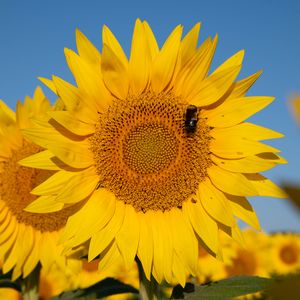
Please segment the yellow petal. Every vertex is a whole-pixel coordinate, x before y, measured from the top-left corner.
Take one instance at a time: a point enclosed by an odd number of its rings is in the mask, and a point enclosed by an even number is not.
[[[113,266],[120,264],[121,255],[119,250],[115,242],[114,242],[109,245],[101,255],[100,258],[98,266],[98,271],[103,272],[107,271],[108,270]]]
[[[12,151],[10,144],[4,139],[2,135],[1,134],[2,141],[0,143],[0,157],[4,158],[8,158],[11,157]]]
[[[93,155],[89,150],[89,146],[87,141],[83,141],[77,142],[71,140],[64,136],[54,129],[50,127],[41,127],[37,128],[27,129],[22,131],[24,136],[30,140],[44,148],[48,148],[52,153],[65,163],[75,168],[84,168],[88,167],[93,164]],[[45,123],[46,126],[49,126],[49,124]],[[37,119],[34,120],[37,121]]]
[[[6,240],[10,240],[14,238],[13,232],[16,231],[17,233],[17,222],[16,220],[12,218],[10,223],[4,228],[2,229],[6,229],[1,233],[0,238],[0,244],[4,243]]]
[[[10,212],[8,215],[8,210],[7,208],[2,210],[6,213],[4,215],[1,211],[1,216],[2,220],[1,218],[0,229],[0,233],[3,234],[6,229],[7,228],[8,228],[10,222],[12,217],[11,218]]]
[[[101,64],[101,57],[99,52],[96,48],[82,32],[78,29],[76,29],[76,43],[79,55],[84,59],[90,63],[97,66],[99,68]]]
[[[1,251],[0,256],[4,261],[3,257],[9,253],[13,244],[15,243],[17,237],[18,231],[16,224],[16,220],[12,220],[11,225],[10,223],[7,229],[6,229],[4,233],[1,234],[0,241],[0,247]]]
[[[260,226],[259,221],[255,212],[253,208],[250,203],[249,203],[245,197],[240,197],[226,194],[226,198],[228,199],[234,215],[251,226],[258,230],[260,230]]]
[[[65,81],[58,77],[53,76],[53,81],[57,89],[57,93],[63,102],[65,106],[68,111],[74,112],[76,118],[86,123],[96,123],[98,120],[98,114],[94,112],[97,111],[97,107],[96,103],[91,103],[94,101],[88,101],[80,92],[78,88]]]
[[[36,231],[34,235],[34,240],[35,248],[34,246],[29,256],[25,262],[23,270],[23,277],[27,277],[32,271],[36,266],[39,260],[40,254],[40,245],[41,233],[38,231]]]
[[[125,204],[125,214],[122,226],[120,230],[116,236],[116,242],[121,253],[123,257],[126,267],[130,267],[132,264],[136,255],[138,246],[140,232],[139,231],[139,221],[135,209],[131,205]]]
[[[1,99],[0,101],[0,124],[3,126],[7,126],[14,125],[16,121],[16,117],[15,112],[13,112]]]
[[[2,232],[1,227],[2,229],[2,222],[6,221],[7,218],[6,217],[8,213],[8,208],[5,202],[1,200],[0,201],[0,206],[1,204],[0,209],[0,232]]]
[[[137,95],[141,94],[146,87],[148,83],[150,72],[150,61],[151,63],[150,52],[148,45],[147,37],[145,34],[144,26],[141,21],[137,18],[135,25],[132,40],[130,58],[129,63],[129,67],[130,87],[133,93],[133,94]]]
[[[182,210],[176,208],[170,211],[170,227],[172,234],[174,249],[178,256],[182,261],[187,269],[192,275],[196,273],[197,267],[198,261],[197,263],[198,257],[198,242],[192,227],[188,219],[188,215],[185,214],[185,211],[180,211]]]
[[[213,127],[229,127],[237,124],[242,122],[271,103],[274,99],[274,97],[252,96],[254,97],[248,97],[229,99],[217,107],[210,110],[203,110],[202,117],[207,118],[207,124]]]
[[[157,44],[157,42],[153,33],[149,25],[146,21],[143,21],[144,28],[144,32],[148,43],[149,52],[150,52],[151,61],[153,61],[159,52],[159,48]]]
[[[138,247],[137,254],[142,265],[145,273],[146,278],[150,281],[151,275],[152,266],[153,258],[153,235],[150,224],[147,221],[145,217],[144,213],[138,213],[139,222],[140,226],[140,235]]]
[[[50,143],[48,144],[48,148],[60,159],[67,164],[75,168],[86,168],[92,165],[93,163],[93,158],[92,154],[88,151],[88,148],[81,143],[76,143],[60,142],[56,144],[57,145]]]
[[[239,158],[256,155],[257,154],[267,152],[280,152],[279,150],[271,146],[258,142],[259,141],[248,140],[245,138],[237,138],[233,136],[229,136],[223,135],[221,138],[215,139],[211,141],[209,147],[212,153],[223,158],[231,158],[229,159]]]
[[[215,70],[212,74],[212,75],[217,73],[225,71],[227,69],[237,67],[241,65],[244,57],[244,50],[241,50],[239,51],[229,58]]]
[[[1,137],[1,139],[0,143],[8,145],[9,149],[7,150],[16,149],[17,149],[23,146],[23,137],[18,126],[10,126],[6,127],[2,126],[4,127],[0,127],[1,132],[2,130],[3,137]]]
[[[30,118],[32,117],[29,110],[25,108],[21,102],[22,101],[17,101],[16,110],[16,120],[19,127],[19,128],[23,129],[29,127],[30,127]]]
[[[61,192],[61,190],[68,182],[72,180],[72,178],[78,176],[76,173],[63,170],[62,170],[58,172],[57,172],[51,176],[46,180],[32,190],[31,193],[37,195],[46,195],[57,194]]]
[[[27,258],[30,254],[34,246],[35,246],[34,241],[34,231],[33,227],[27,225],[21,237],[20,246],[21,251],[19,251],[19,255],[16,267],[19,266],[20,266],[20,270],[21,269],[25,262]]]
[[[256,155],[260,158],[265,160],[272,161],[278,164],[287,164],[287,160],[280,156],[276,154],[272,153],[259,153],[261,154]]]
[[[212,216],[215,220],[228,226],[232,226],[235,222],[232,212],[231,208],[226,198],[222,192],[217,189],[211,184],[209,180],[205,180],[200,183],[197,193],[197,197],[201,202],[204,208],[208,214]]]
[[[27,157],[19,161],[18,163],[23,166],[39,168],[39,169],[54,170],[61,170],[60,165],[61,167],[66,166],[61,162],[60,164],[57,160],[55,161],[54,157],[55,157],[49,150],[45,150],[37,153],[33,155]]]
[[[172,242],[173,238],[170,237],[169,223],[168,221],[170,216],[168,212],[163,212],[165,213],[159,212],[152,212],[151,219],[150,217],[149,223],[152,229],[153,235],[153,269],[156,275],[158,282],[160,282],[164,277],[167,282],[171,282],[172,278],[172,269],[173,249]]]
[[[244,174],[244,175],[247,179],[253,186],[258,192],[258,195],[263,196],[267,196],[281,198],[288,198],[287,194],[278,186],[270,180],[260,174]]]
[[[50,89],[53,93],[57,94],[57,90],[55,85],[54,82],[50,79],[49,79],[42,77],[38,77],[39,80]]]
[[[82,122],[81,121],[76,119],[72,113],[68,111],[51,111],[53,112],[48,112],[48,115],[71,132],[77,135],[84,136],[89,135],[95,132],[95,125]]]
[[[238,226],[236,225],[233,227],[229,227],[223,224],[219,223],[218,225],[219,229],[220,230],[224,232],[229,236],[233,238],[240,246],[245,247],[245,243],[244,240],[243,235]]]
[[[195,53],[198,41],[199,31],[200,33],[200,27],[201,23],[199,22],[194,25],[194,26],[186,35],[183,39],[181,43],[181,54],[182,52],[181,58],[181,62],[182,66],[186,64],[189,60]]]
[[[160,231],[162,223],[163,213],[160,211],[148,211],[145,216],[147,218],[147,222],[151,228],[151,229],[153,236],[153,266],[152,273],[157,282],[159,283],[163,280],[164,272],[164,248],[163,244],[164,242]],[[152,238],[152,236],[149,237]]]
[[[210,178],[212,182],[216,187],[222,191],[233,195],[240,196],[254,196],[258,195],[258,191],[256,189],[248,179],[242,174],[229,172],[222,169],[216,166],[212,166],[207,170]]]
[[[112,94],[121,99],[126,99],[128,93],[129,85],[128,68],[128,64],[124,65],[118,57],[108,45],[105,44],[103,45],[102,62],[101,66],[103,74],[103,77],[105,84]]]
[[[56,201],[54,196],[50,195],[51,196],[42,196],[38,198],[34,201],[29,204],[24,210],[28,212],[39,213],[49,213],[59,211],[63,208],[64,204]]]
[[[42,236],[41,237],[40,259],[42,266],[45,270],[49,270],[53,263],[57,263],[57,259],[61,256],[56,253],[59,251],[60,247],[57,246],[57,235],[52,232],[43,232]],[[65,265],[63,265],[64,269]]]
[[[189,217],[190,221],[195,231],[199,237],[210,250],[214,253],[216,253],[218,249],[218,231],[217,222],[210,216],[207,213],[204,209],[200,200],[195,203],[191,202],[192,201],[187,201],[183,206],[183,210],[188,212]],[[195,201],[197,200],[192,200]]]
[[[174,278],[176,278],[179,283],[182,287],[184,287],[186,283],[186,278],[187,278],[186,274],[186,270],[184,267],[184,266],[176,252],[174,252],[174,254],[172,270]]]
[[[172,78],[175,67],[177,61],[178,53],[180,45],[180,41],[182,32],[182,26],[178,25],[173,31],[168,38],[153,63],[151,78],[151,85],[154,92],[158,93],[162,91],[170,82]]]
[[[176,79],[176,83],[174,87],[174,90],[177,95],[182,95],[183,98],[187,99],[192,94],[199,93],[199,85],[207,75],[216,47],[218,38],[217,35],[212,42],[210,37],[203,43],[194,55],[187,64],[183,66],[182,70],[179,73]]]
[[[276,166],[276,162],[271,160],[263,159],[256,155],[252,156],[250,156],[238,159],[228,159],[222,158],[212,155],[211,157],[212,161],[220,167],[228,171],[240,173],[256,173],[265,171],[272,168]]]
[[[3,273],[7,273],[8,272],[16,265],[19,255],[19,253],[21,249],[20,244],[22,240],[24,234],[25,226],[24,224],[19,224],[17,227],[18,234],[16,239],[3,263],[2,270],[3,268]]]
[[[245,78],[234,83],[233,89],[232,90],[229,96],[229,98],[237,98],[244,97],[246,93],[259,77],[261,75],[262,71],[258,71],[258,72],[251,75]]]
[[[78,86],[87,96],[91,98],[97,107],[100,112],[106,109],[110,102],[110,95],[105,86],[99,72],[97,72],[87,63],[74,52],[68,49],[65,49],[65,53],[67,62],[75,78],[76,82]]]
[[[57,196],[55,200],[60,202],[67,203],[75,203],[80,201],[84,199],[90,195],[94,192],[99,181],[99,177],[95,174],[93,170],[88,169],[79,173],[74,176],[70,177],[68,181],[61,187]]]
[[[250,123],[244,122],[237,125],[231,127],[223,128],[215,128],[210,131],[210,135],[215,138],[217,139],[226,136],[241,138],[245,138],[249,140],[253,140],[257,141],[270,139],[279,138],[283,137],[283,134],[280,133],[272,130],[268,128],[257,125]]]
[[[128,65],[128,60],[121,46],[118,41],[108,27],[104,25],[102,34],[103,44],[107,45],[117,57],[117,58],[126,69],[127,69]]]
[[[84,242],[88,239],[97,231],[104,227],[111,219],[114,213],[115,209],[115,197],[112,193],[105,189],[101,188],[96,190],[81,209],[77,212],[68,218],[67,224],[61,237],[60,238],[60,242],[64,242],[67,241],[67,245],[71,247],[78,245]]]
[[[89,246],[88,259],[90,261],[92,260],[102,252],[112,241],[115,237],[123,223],[123,221],[125,213],[125,206],[123,202],[121,201],[116,201],[116,206],[114,214],[110,221],[108,222],[106,226],[101,229],[101,230],[94,233],[91,238]]]
[[[229,68],[211,75],[204,80],[202,82],[199,86],[199,89],[195,89],[195,92],[192,92],[187,99],[188,102],[196,106],[207,106],[215,102],[221,98],[232,85],[234,81],[239,73],[241,68],[241,64],[240,66]]]

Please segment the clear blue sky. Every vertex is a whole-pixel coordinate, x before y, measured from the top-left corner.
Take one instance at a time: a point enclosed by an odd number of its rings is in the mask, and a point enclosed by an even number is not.
[[[101,28],[103,24],[108,24],[128,53],[130,46],[132,30],[136,18],[146,19],[150,24],[161,45],[174,26],[180,23],[184,26],[186,31],[198,21],[202,21],[201,42],[209,35],[219,34],[219,42],[213,65],[215,66],[240,49],[245,49],[246,53],[241,77],[247,76],[263,68],[263,74],[251,91],[251,95],[276,95],[276,101],[269,107],[252,118],[253,122],[272,128],[285,134],[286,138],[270,142],[276,147],[282,149],[282,154],[291,162],[268,172],[268,176],[278,183],[286,181],[300,182],[300,127],[297,127],[290,113],[287,100],[290,95],[300,91],[300,2],[296,0],[282,1],[269,1],[265,0],[239,1],[224,0],[214,1],[172,1],[168,0],[130,1],[101,1],[72,1],[0,0],[0,97],[13,107],[18,99],[24,99],[24,95],[32,95],[35,88],[39,83],[37,76],[50,77],[53,73],[68,80],[72,80],[64,59],[63,47],[75,48],[75,28],[79,27],[100,49],[101,41]],[[251,200],[257,211],[264,229],[269,231],[278,230],[293,230],[300,231],[300,218],[286,202],[286,200],[260,197]],[[53,100],[54,98],[50,91],[45,88],[46,94]]]

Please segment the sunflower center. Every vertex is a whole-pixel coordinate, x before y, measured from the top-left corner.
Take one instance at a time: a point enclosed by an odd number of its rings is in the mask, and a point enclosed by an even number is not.
[[[285,245],[280,251],[279,255],[280,255],[281,260],[285,263],[290,265],[291,264],[295,264],[298,260],[299,254],[299,250],[298,248],[293,246],[294,245]]]
[[[152,124],[148,125],[141,125],[134,128],[132,130],[123,141],[123,149],[124,161],[130,169],[138,173],[145,174],[158,173],[167,167],[176,159],[178,148],[178,142],[173,133],[162,125],[155,125]]]
[[[257,270],[257,261],[255,257],[252,252],[243,249],[243,250],[239,249],[235,258],[233,258],[232,263],[232,264],[225,267],[227,274],[231,276],[240,275],[255,275]]]
[[[37,214],[24,211],[24,208],[29,204],[36,199],[36,196],[30,193],[33,188],[51,176],[54,172],[50,171],[19,166],[18,161],[30,155],[40,152],[41,148],[29,142],[23,141],[23,146],[19,149],[13,150],[10,158],[5,161],[1,162],[0,183],[0,197],[1,201],[4,201],[10,212],[16,219],[20,223],[31,226],[36,229],[42,231],[56,231],[62,228],[65,224],[69,215],[75,211],[73,206],[54,213]]]
[[[191,133],[186,130],[185,115],[188,104],[178,97],[173,96],[172,92],[156,94],[149,91],[136,97],[130,96],[124,101],[116,99],[107,112],[99,115],[99,122],[95,133],[90,139],[90,149],[94,155],[95,167],[100,179],[100,184],[114,193],[118,199],[132,205],[137,211],[158,210],[163,211],[182,206],[182,203],[195,193],[199,184],[207,175],[207,169],[211,162],[209,155],[209,128],[201,117],[201,112],[197,112],[197,128]]]

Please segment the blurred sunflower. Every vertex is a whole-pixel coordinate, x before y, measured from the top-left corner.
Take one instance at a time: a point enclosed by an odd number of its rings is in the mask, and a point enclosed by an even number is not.
[[[297,95],[292,98],[292,104],[293,112],[295,116],[296,117],[298,122],[300,122],[300,95]]]
[[[128,268],[124,268],[123,260],[116,261],[108,268],[102,272],[98,270],[98,262],[99,261],[95,260],[91,262],[83,261],[82,268],[80,272],[76,275],[71,277],[71,281],[73,281],[73,288],[85,288],[90,286],[106,278],[114,278],[124,283],[132,286],[138,289],[139,285],[139,279],[138,270],[135,262]],[[107,299],[116,300],[129,299],[133,294],[124,293],[107,297]]]
[[[0,299],[11,300],[22,300],[21,295],[19,292],[13,289],[9,288],[0,288]]]
[[[221,259],[217,259],[211,255],[209,253],[205,248],[199,245],[199,266],[198,271],[196,275],[197,283],[204,284],[208,282],[224,279],[226,275],[225,267],[232,264],[232,261],[236,253],[236,242],[232,240],[229,236],[222,232],[220,232],[219,237],[220,246],[222,250],[222,255]]]
[[[243,246],[236,244],[238,243],[233,244],[231,243],[232,250],[234,253],[231,258],[231,261],[225,263],[224,270],[223,278],[227,278],[232,276],[241,275],[260,276],[265,277],[269,276],[267,269],[267,265],[266,261],[269,254],[269,246],[268,248],[269,237],[265,233],[261,232],[256,232],[250,229],[248,229],[243,231],[244,241],[245,241]],[[222,242],[229,244],[229,241],[225,242],[226,241]]]
[[[70,289],[70,283],[71,273],[68,274],[64,268],[63,270],[55,263],[46,270],[42,268],[39,276],[38,299],[41,300],[47,300],[54,296],[59,294],[66,290]],[[11,288],[0,288],[0,300],[22,300],[26,297],[22,297],[21,293]]]
[[[68,216],[75,211],[73,207],[64,209],[57,213],[47,213],[43,215],[32,213],[22,210],[38,197],[30,193],[34,186],[39,184],[54,174],[55,168],[51,170],[38,170],[26,167],[20,166],[17,161],[30,155],[35,154],[39,155],[42,148],[34,144],[22,136],[22,130],[35,125],[30,118],[37,117],[43,117],[47,111],[53,110],[48,100],[44,95],[41,89],[37,88],[32,99],[26,96],[24,104],[18,101],[15,114],[4,102],[0,101],[0,258],[3,262],[3,272],[6,273],[13,269],[13,280],[22,274],[24,278],[36,267],[39,262],[47,269],[55,261],[65,267],[65,258],[60,255],[63,247],[56,245],[59,233],[66,223]],[[48,197],[40,197],[44,199]]]
[[[124,266],[121,256],[119,261],[116,261],[103,271],[98,271],[98,261],[96,260],[89,262],[85,260],[82,261],[82,266],[80,270],[77,274],[73,274],[70,280],[72,283],[72,289],[81,288],[85,288],[90,286],[100,281],[110,277],[118,279],[124,283],[129,284],[137,288],[138,288],[138,272],[137,267],[135,262],[128,268],[124,268]]]
[[[273,97],[245,97],[246,92],[259,76],[261,72],[235,82],[241,68],[244,51],[236,53],[208,76],[218,37],[209,38],[198,48],[197,44],[200,24],[196,24],[182,40],[182,25],[177,26],[160,49],[147,22],[137,20],[134,29],[129,61],[115,37],[107,27],[103,27],[103,48],[102,55],[80,31],[76,32],[78,53],[65,49],[67,63],[75,78],[77,87],[57,77],[41,80],[63,100],[66,110],[49,112],[49,120],[39,123],[39,127],[26,130],[25,136],[47,150],[22,161],[23,165],[38,168],[61,169],[33,191],[45,198],[56,193],[51,201],[37,200],[26,209],[37,212],[58,211],[71,204],[87,199],[86,204],[75,214],[69,218],[61,240],[67,249],[89,240],[89,261],[100,255],[99,269],[111,263],[121,255],[128,267],[138,256],[148,279],[153,275],[156,281],[178,282],[184,286],[187,274],[196,275],[198,260],[198,244],[202,242],[213,255],[220,255],[218,232],[222,230],[239,241],[241,235],[234,215],[258,229],[259,225],[255,212],[245,197],[258,195],[284,197],[284,193],[272,182],[258,173],[286,161],[276,154],[280,151],[259,141],[283,136],[279,133],[244,121],[273,101]]]
[[[283,234],[275,234],[270,237],[269,270],[270,273],[283,274],[298,272],[300,271],[300,238],[298,234],[288,233]]]

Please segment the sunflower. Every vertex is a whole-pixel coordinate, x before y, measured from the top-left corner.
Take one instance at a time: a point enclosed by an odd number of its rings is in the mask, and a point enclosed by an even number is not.
[[[269,267],[269,273],[284,274],[299,272],[300,270],[300,239],[299,234],[289,233],[282,234],[278,233],[271,236],[270,239],[270,244]]]
[[[291,103],[292,105],[293,112],[298,122],[300,122],[300,95],[295,95],[292,99]]]
[[[107,278],[114,278],[124,283],[132,286],[138,289],[139,283],[138,269],[135,262],[128,268],[124,268],[124,266],[121,256],[119,260],[120,261],[116,261],[103,271],[98,271],[98,261],[94,259],[91,263],[85,260],[82,263],[82,267],[79,273],[70,277],[69,281],[72,282],[72,289],[82,288],[86,288],[94,284]],[[132,294],[124,293],[107,297],[107,299],[114,300],[118,300],[127,299],[131,298]]]
[[[107,26],[103,27],[103,42],[102,55],[80,31],[76,30],[77,53],[65,48],[67,62],[76,82],[75,86],[56,76],[41,80],[55,92],[65,105],[66,110],[49,112],[49,121],[39,122],[39,127],[24,131],[26,137],[47,150],[20,162],[25,166],[58,170],[54,175],[33,190],[34,194],[43,196],[26,208],[34,212],[57,211],[85,199],[85,205],[76,213],[70,217],[60,240],[68,250],[88,240],[88,260],[100,257],[99,269],[121,256],[128,267],[137,256],[148,279],[153,275],[156,281],[178,282],[184,286],[187,274],[196,275],[198,260],[198,243],[203,244],[214,256],[221,256],[217,233],[222,230],[237,240],[242,239],[235,216],[258,229],[259,225],[255,212],[245,196],[261,196],[286,197],[272,181],[257,173],[286,162],[274,147],[261,143],[262,140],[283,137],[279,133],[244,121],[249,117],[272,102],[272,97],[258,96],[246,97],[245,93],[259,76],[260,72],[235,82],[241,68],[244,51],[237,52],[209,75],[209,69],[216,48],[217,38],[208,38],[201,46],[197,47],[200,24],[196,24],[182,40],[182,25],[177,26],[160,49],[147,22],[137,19],[134,29],[129,60],[119,43]],[[44,199],[55,194],[50,202]]]
[[[39,155],[42,149],[25,138],[21,131],[29,127],[34,127],[34,123],[30,120],[34,117],[39,117],[43,118],[47,111],[52,111],[53,108],[48,100],[44,95],[41,89],[37,88],[32,99],[26,96],[24,104],[18,101],[15,114],[4,102],[0,102],[0,214],[0,258],[3,263],[3,272],[6,273],[13,269],[13,280],[22,274],[24,278],[36,267],[39,262],[47,269],[55,261],[65,267],[65,258],[60,255],[62,247],[56,245],[59,233],[66,223],[68,216],[75,211],[73,207],[67,208],[57,213],[47,213],[43,215],[31,213],[23,210],[25,207],[38,198],[38,197],[30,193],[34,186],[42,182],[54,174],[54,170],[38,170],[26,167],[20,166],[17,161],[30,155],[35,154]]]
[[[261,232],[256,232],[250,229],[243,230],[244,241],[245,241],[243,246],[233,243],[226,238],[226,240],[223,240],[223,244],[231,245],[233,252],[233,254],[230,261],[225,263],[224,268],[224,273],[223,277],[226,278],[233,276],[240,275],[244,275],[257,276],[268,277],[267,264],[267,260],[269,253],[269,237],[265,233]]]

